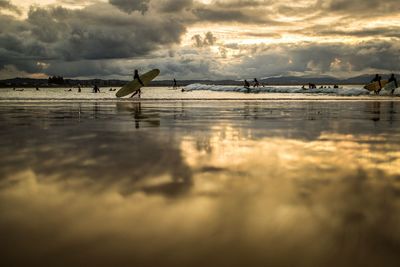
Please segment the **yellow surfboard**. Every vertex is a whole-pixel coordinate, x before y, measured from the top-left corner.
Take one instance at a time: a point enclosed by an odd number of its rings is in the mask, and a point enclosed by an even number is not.
[[[381,80],[379,84],[379,82],[373,82],[368,84],[364,86],[364,89],[366,89],[370,91],[377,91],[383,88],[388,82],[387,80]]]
[[[134,92],[140,89],[143,86],[138,82],[140,81],[136,80],[136,79],[130,82],[129,82],[120,89],[117,91],[116,96],[119,97],[123,97],[133,93]],[[144,86],[146,86],[155,78],[159,75],[160,71],[159,69],[154,69],[140,76],[141,81],[143,82]]]

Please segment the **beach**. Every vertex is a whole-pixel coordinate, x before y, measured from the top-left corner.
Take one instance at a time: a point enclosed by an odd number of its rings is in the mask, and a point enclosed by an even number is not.
[[[4,266],[270,266],[398,266],[400,256],[400,190],[400,99],[388,96],[286,93],[245,94],[234,92],[195,91],[184,93],[164,88],[144,91],[142,99],[117,99],[107,89],[100,94],[55,91],[44,89],[34,97],[29,88],[21,92],[0,92],[0,237],[0,255]]]
[[[369,267],[398,267],[400,257],[400,0],[301,0],[297,1],[241,0],[25,0],[0,0],[0,267]]]

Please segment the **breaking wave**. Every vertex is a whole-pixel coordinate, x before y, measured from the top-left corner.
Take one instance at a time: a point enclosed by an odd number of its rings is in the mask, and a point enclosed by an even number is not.
[[[324,94],[346,96],[350,96],[369,95],[370,92],[362,88],[325,88],[307,89],[303,89],[299,86],[269,86],[254,88],[252,87],[248,89],[241,86],[210,85],[201,84],[195,83],[197,84],[191,84],[183,88],[186,91],[196,91],[203,90],[210,91],[227,92],[231,92],[254,93],[252,94],[261,93],[285,93],[308,94]]]

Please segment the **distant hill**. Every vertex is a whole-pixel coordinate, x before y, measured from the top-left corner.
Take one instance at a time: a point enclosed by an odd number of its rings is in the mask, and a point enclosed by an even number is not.
[[[269,85],[305,85],[309,83],[313,83],[317,85],[346,84],[366,84],[373,78],[374,74],[367,74],[363,75],[357,76],[351,78],[341,79],[329,76],[282,76],[270,77],[259,79],[260,82]],[[49,84],[49,79],[17,78],[12,79],[0,80],[0,87],[73,87],[78,85],[85,86],[92,86],[95,84],[106,87],[118,87],[122,86],[128,82],[127,80],[115,80],[89,79],[85,80],[71,79],[64,79],[62,84]],[[242,85],[244,81],[232,80],[178,80],[178,85],[183,86],[195,83],[224,85]],[[152,86],[172,86],[172,80],[156,80],[151,83]],[[383,75],[384,80],[388,78],[387,75]],[[251,82],[252,78],[247,81]],[[396,77],[400,77],[398,74]]]

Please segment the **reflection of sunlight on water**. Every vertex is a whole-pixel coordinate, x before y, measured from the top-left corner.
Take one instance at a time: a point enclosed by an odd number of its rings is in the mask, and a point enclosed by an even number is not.
[[[379,170],[391,175],[400,174],[399,153],[387,150],[399,148],[397,144],[376,144],[376,142],[385,141],[385,136],[372,136],[362,135],[358,136],[324,133],[317,139],[313,141],[303,141],[294,139],[272,138],[267,138],[255,140],[244,135],[230,126],[219,126],[213,128],[209,141],[206,145],[201,146],[195,141],[196,137],[185,137],[181,143],[181,149],[188,164],[195,169],[206,167],[210,162],[214,168],[234,168],[245,173],[252,173],[259,172],[275,175],[278,169],[287,176],[296,171],[294,175],[299,176],[303,171],[305,175],[310,175],[316,171],[330,171],[333,178],[343,172],[352,172],[360,169],[367,170]]]

